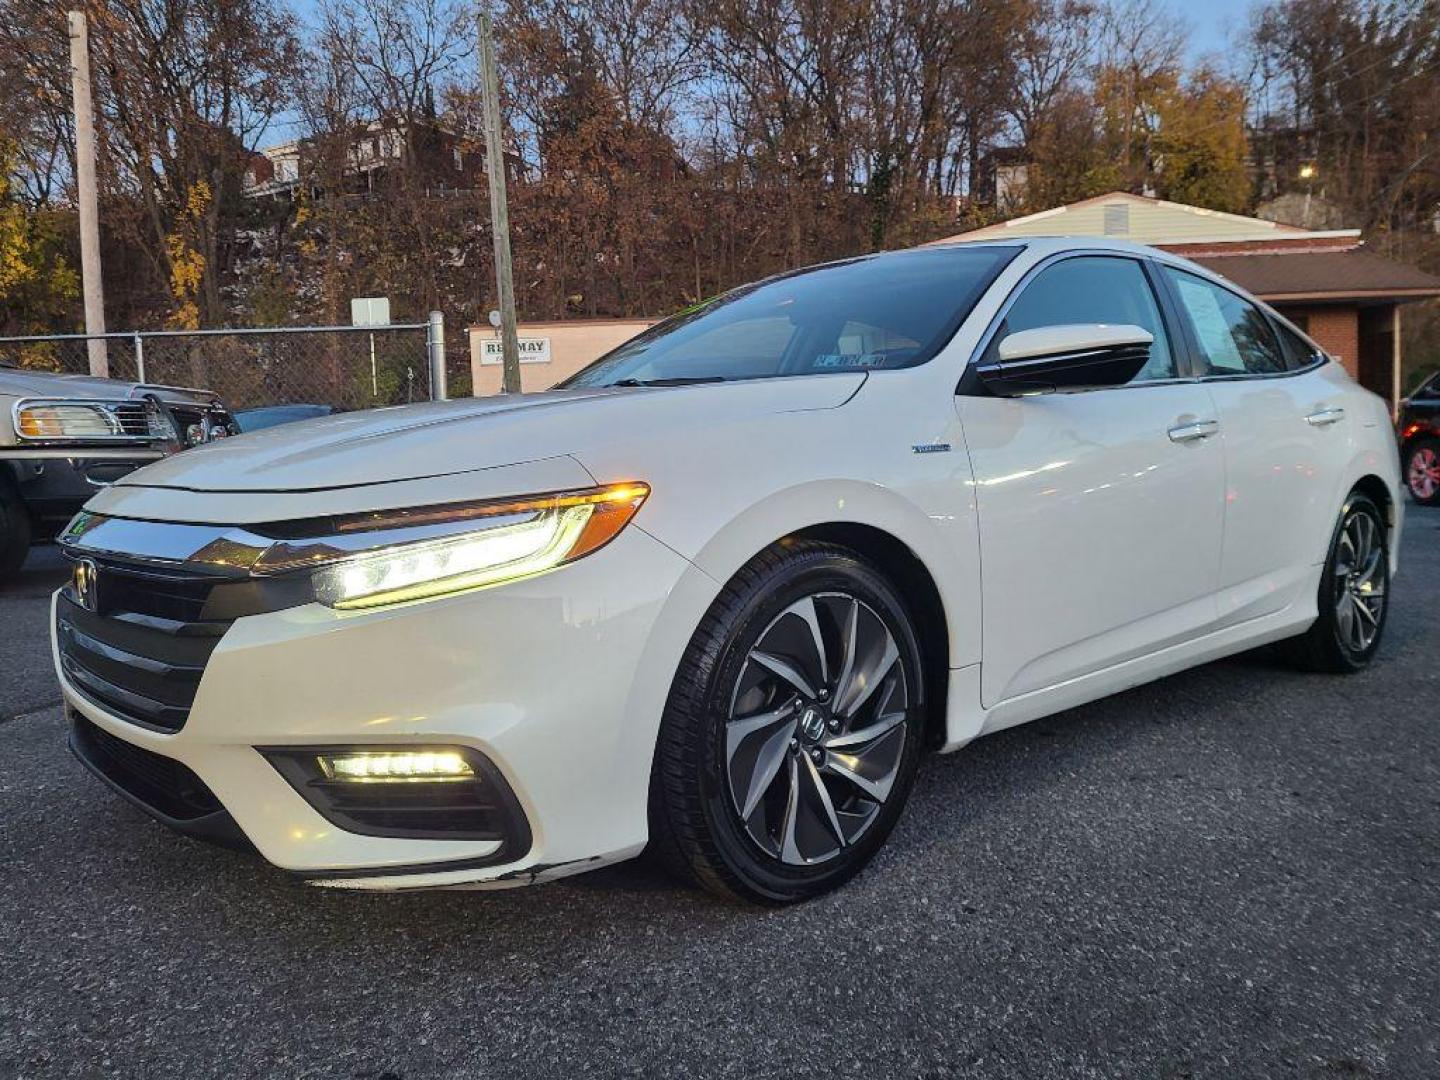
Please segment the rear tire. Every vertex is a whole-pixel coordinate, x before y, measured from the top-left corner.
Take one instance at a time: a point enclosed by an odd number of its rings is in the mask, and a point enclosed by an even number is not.
[[[1424,437],[1415,440],[1406,447],[1402,473],[1408,491],[1416,503],[1426,506],[1440,506],[1440,439]]]
[[[902,598],[876,569],[851,550],[808,541],[774,544],[735,575],[707,612],[681,660],[664,713],[653,766],[650,801],[651,850],[669,870],[722,896],[771,905],[799,902],[836,888],[862,869],[883,843],[900,815],[912,785],[922,741],[921,661],[913,624]]]
[[[0,585],[4,584],[17,573],[25,561],[32,539],[29,512],[5,476],[0,476]]]
[[[1368,666],[1379,646],[1388,613],[1389,560],[1388,536],[1383,516],[1374,501],[1359,492],[1350,493],[1331,540],[1318,589],[1318,617],[1306,633],[1282,643],[1282,649],[1291,661],[1304,670],[1340,674],[1356,673]]]

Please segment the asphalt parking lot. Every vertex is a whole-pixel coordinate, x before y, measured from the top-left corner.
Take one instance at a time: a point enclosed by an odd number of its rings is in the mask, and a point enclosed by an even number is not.
[[[351,1077],[355,1078],[651,1076],[1060,1077],[1433,1077],[1440,1074],[1440,511],[1410,508],[1387,638],[1372,670],[1351,679],[1299,675],[1258,654],[1221,662],[993,737],[925,765],[904,821],[874,866],[842,892],[796,909],[768,913],[728,906],[678,887],[641,864],[512,892],[361,895],[307,889],[253,858],[174,837],[98,785],[66,754],[45,637],[48,593],[64,576],[54,551],[39,550],[0,605],[0,1077]]]

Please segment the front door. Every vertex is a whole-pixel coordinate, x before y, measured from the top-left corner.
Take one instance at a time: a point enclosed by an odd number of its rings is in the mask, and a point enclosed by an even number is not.
[[[1155,335],[1150,362],[1133,382],[1121,388],[1010,399],[981,395],[957,398],[974,476],[982,561],[982,702],[988,707],[1025,693],[1047,688],[1196,636],[1215,623],[1214,595],[1222,537],[1224,479],[1221,449],[1213,435],[1214,409],[1205,386],[1179,379],[1175,349],[1141,261],[1124,256],[1080,255],[1047,264],[1021,289],[987,346],[992,351],[1008,333],[1045,326],[1085,323],[1137,324]]]

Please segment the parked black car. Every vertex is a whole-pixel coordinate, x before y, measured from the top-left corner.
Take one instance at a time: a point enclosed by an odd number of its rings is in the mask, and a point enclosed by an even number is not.
[[[1402,400],[1399,421],[1400,447],[1404,480],[1414,501],[1427,506],[1440,505],[1440,371],[1436,371],[1407,398]]]
[[[215,395],[206,391],[24,370],[0,364],[0,583],[20,568],[33,541],[53,538],[98,489],[159,457],[239,432],[233,419]]]

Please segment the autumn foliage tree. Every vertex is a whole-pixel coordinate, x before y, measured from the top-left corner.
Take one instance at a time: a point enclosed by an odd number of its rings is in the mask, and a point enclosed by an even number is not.
[[[1440,199],[1440,15],[1433,0],[1269,0],[1226,69],[1191,63],[1172,5],[1146,0],[511,0],[496,10],[518,302],[526,319],[662,314],[747,281],[809,262],[922,242],[1023,210],[1035,210],[1117,189],[1244,213],[1260,198],[1253,151],[1282,144],[1317,165],[1324,194],[1353,223],[1381,228],[1385,244],[1427,257],[1422,233]],[[386,295],[404,318],[438,307],[459,321],[481,320],[494,303],[489,204],[483,175],[473,0],[318,0],[303,25],[288,0],[88,0],[99,114],[103,240],[114,325],[345,322],[352,295]],[[39,267],[6,295],[8,325],[71,327],[77,315],[65,285],[75,249],[67,54],[60,0],[0,0],[0,135],[5,139],[5,241],[12,265]],[[284,190],[256,199],[242,184],[257,147],[294,138],[302,175]],[[997,206],[999,163],[1024,174]],[[464,166],[438,178],[435,162],[453,152]],[[39,281],[48,301],[12,299]]]

